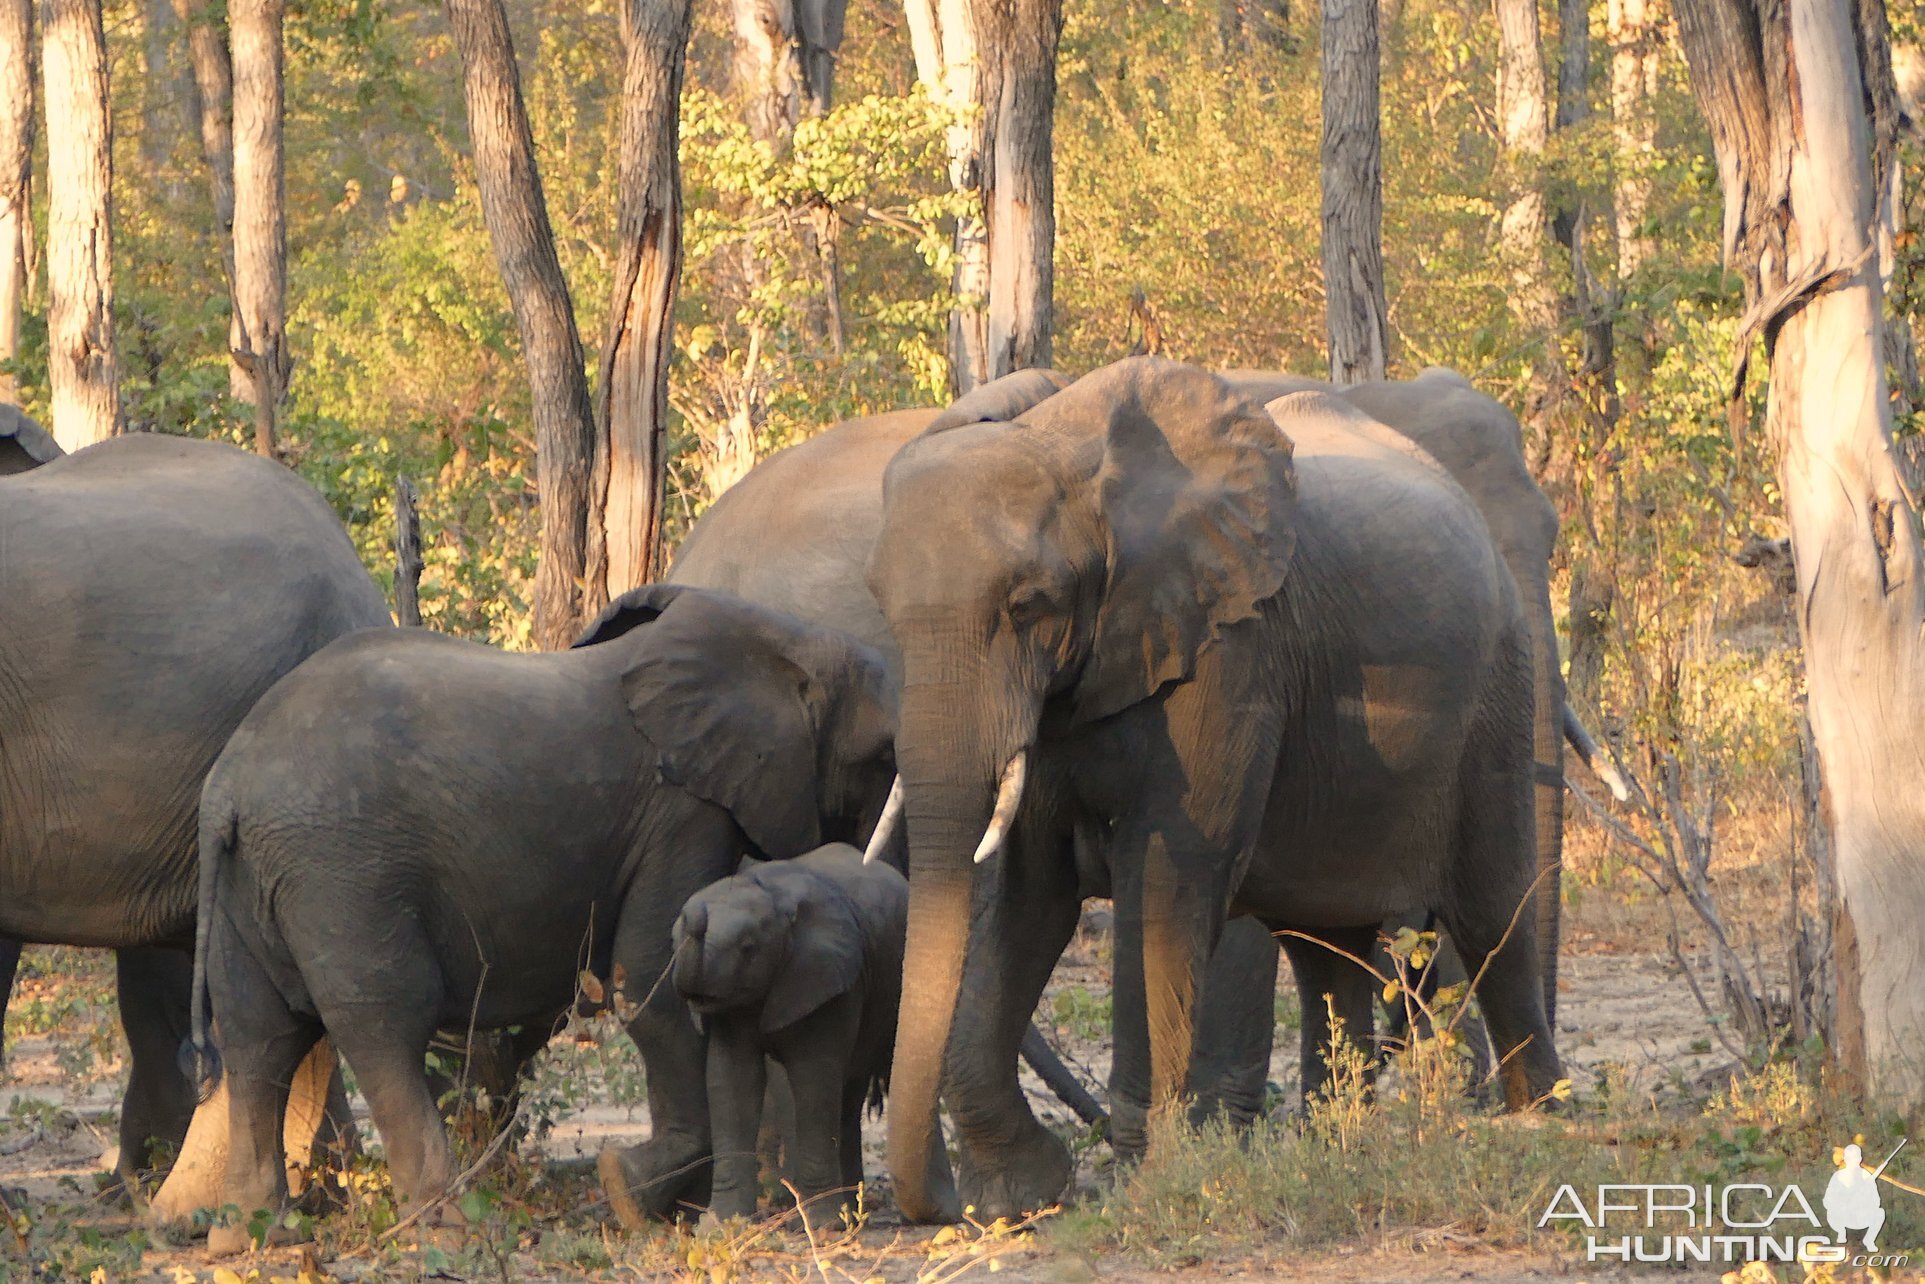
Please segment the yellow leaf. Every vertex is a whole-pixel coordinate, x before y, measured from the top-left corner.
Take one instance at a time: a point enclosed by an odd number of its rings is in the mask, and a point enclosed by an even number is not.
[[[1399,982],[1392,980],[1385,984],[1383,991],[1383,1002],[1388,1003],[1393,1002],[1402,989]]]
[[[241,1276],[229,1268],[221,1267],[215,1269],[212,1276],[213,1284],[246,1284]]]

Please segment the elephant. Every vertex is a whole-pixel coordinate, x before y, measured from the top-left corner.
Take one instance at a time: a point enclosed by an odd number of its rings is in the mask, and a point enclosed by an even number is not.
[[[195,811],[203,779],[230,733],[261,694],[314,651],[348,631],[391,624],[383,594],[367,575],[338,519],[312,489],[280,465],[222,444],[148,434],[119,437],[64,456],[32,421],[0,407],[0,474],[0,526],[0,859],[0,958],[10,983],[20,940],[116,949],[121,1018],[132,1057],[120,1124],[118,1176],[130,1191],[155,1151],[182,1147],[172,1175],[150,1208],[158,1214],[201,1197],[224,1144],[219,1122],[204,1113],[188,1133],[196,1101],[174,1058],[187,1021],[195,911]],[[325,1071],[305,1077],[292,1122],[319,1120]],[[336,1076],[334,1123],[346,1118]],[[316,1067],[333,1065],[331,1055],[317,1049]]]
[[[672,581],[720,588],[852,632],[897,661],[894,638],[862,579],[880,525],[882,472],[897,450],[933,424],[1013,417],[1065,386],[1068,378],[1054,371],[1026,370],[979,388],[947,409],[901,411],[837,425],[762,462],[704,513],[681,546],[669,576]],[[1478,504],[1499,543],[1532,616],[1534,636],[1555,645],[1548,600],[1548,565],[1556,520],[1524,465],[1516,419],[1499,404],[1476,392],[1454,372],[1433,369],[1411,385],[1367,385],[1335,392],[1371,399],[1371,410],[1414,439],[1420,439]],[[1270,1069],[1277,945],[1259,923],[1246,919],[1231,923],[1211,963],[1210,1001],[1201,1013],[1190,1083],[1200,1115],[1222,1113],[1238,1124],[1248,1123],[1261,1108]],[[1357,976],[1321,945],[1286,937],[1306,1016],[1301,1057],[1304,1084],[1313,1090],[1325,1068],[1321,994],[1335,984],[1359,985]],[[1626,788],[1561,697],[1561,679],[1544,708],[1561,711],[1561,729],[1585,762],[1622,798]],[[1284,392],[1328,387],[1298,376],[1238,370],[1224,377],[1266,399]],[[1539,826],[1539,864],[1557,860],[1562,834]],[[1339,1001],[1345,1011],[1369,1013],[1370,998],[1358,992]],[[1440,413],[1437,425],[1424,420],[1425,406]]]
[[[908,900],[907,880],[894,868],[843,844],[831,844],[789,861],[763,863],[701,890],[685,904],[674,928],[673,984],[706,1030],[708,1096],[715,1156],[709,1209],[717,1218],[754,1216],[757,1202],[758,1139],[765,1088],[765,1059],[782,1067],[793,1102],[794,1139],[789,1155],[794,1184],[807,1204],[833,1196],[839,1209],[853,1209],[855,1191],[862,1184],[861,1119],[865,1103],[880,1109],[893,1051]]]
[[[668,970],[674,917],[691,894],[734,871],[744,853],[779,859],[870,833],[893,779],[893,714],[882,660],[859,642],[720,594],[657,584],[617,597],[568,653],[516,654],[416,629],[360,633],[334,642],[274,687],[242,722],[209,774],[200,811],[201,872],[191,1056],[199,1083],[226,1082],[231,1152],[222,1204],[272,1209],[285,1198],[273,1135],[291,1069],[325,1031],[343,1054],[368,1100],[398,1193],[416,1209],[445,1194],[454,1175],[447,1136],[423,1070],[423,1055],[437,1027],[513,1031],[522,1057],[542,1046],[574,999],[579,971],[624,976],[630,1032],[646,1062],[653,1136],[634,1150],[606,1149],[598,1166],[611,1203],[627,1222],[665,1211],[706,1176],[709,1142],[702,1041],[674,987],[650,984]],[[211,1252],[245,1248],[246,1228],[228,1225],[210,1231]],[[220,1021],[216,1051],[203,1013],[210,1002]]]
[[[1250,913],[1270,928],[1368,940],[1383,917],[1411,906],[1434,906],[1471,966],[1488,964],[1480,991],[1512,1109],[1540,1100],[1562,1075],[1543,1004],[1535,916],[1523,913],[1534,879],[1531,628],[1513,580],[1471,498],[1425,453],[1340,398],[1312,391],[1257,406],[1210,373],[1146,356],[1099,369],[1010,421],[928,429],[891,458],[867,581],[903,657],[897,755],[910,846],[911,902],[903,988],[920,999],[903,1013],[894,1064],[888,1151],[898,1207],[913,1220],[942,1216],[941,1195],[923,1189],[938,1089],[955,1118],[977,1215],[1000,1216],[1049,1203],[1069,1178],[1068,1149],[1032,1116],[1014,1075],[1017,1042],[1086,895],[1109,895],[1117,906],[1113,1121],[1135,1129],[1186,1086],[1199,978],[1227,918]],[[1039,821],[1106,835],[1064,861],[1064,833],[1039,841],[1016,832]],[[970,1037],[951,1037],[966,1002]]]

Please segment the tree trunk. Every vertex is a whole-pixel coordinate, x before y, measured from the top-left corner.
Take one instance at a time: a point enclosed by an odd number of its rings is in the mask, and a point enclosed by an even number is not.
[[[733,15],[737,39],[734,72],[738,90],[743,95],[752,134],[758,139],[783,146],[805,113],[820,116],[831,104],[835,63],[843,34],[846,0],[733,0]]]
[[[247,378],[255,417],[255,447],[263,456],[275,456],[278,411],[292,366],[286,345],[286,256],[283,130],[283,0],[229,0],[233,74],[234,306],[242,343],[231,355]]]
[[[1322,189],[1322,255],[1332,383],[1353,384],[1385,378],[1388,344],[1387,309],[1381,247],[1382,199],[1378,19],[1377,0],[1323,0],[1322,53],[1323,80]]]
[[[19,357],[23,304],[27,288],[31,230],[29,202],[33,140],[32,0],[0,0],[0,362],[9,362]],[[12,375],[0,373],[0,402],[20,405],[16,382]]]
[[[1883,310],[1873,236],[1878,194],[1887,175],[1895,118],[1889,95],[1889,51],[1882,5],[1825,0],[1678,0],[1677,13],[1694,89],[1709,121],[1726,198],[1725,251],[1745,277],[1748,312],[1736,342],[1741,355],[1762,332],[1771,360],[1767,414],[1770,440],[1781,444],[1780,479],[1796,562],[1811,727],[1829,800],[1838,900],[1834,929],[1839,991],[1834,1048],[1849,1078],[1881,1105],[1909,1109],[1925,1098],[1925,882],[1919,878],[1919,852],[1925,848],[1925,759],[1916,730],[1925,718],[1925,564],[1915,517],[1895,466],[1880,340]]]
[[[421,627],[422,621],[419,606],[419,585],[424,568],[421,549],[421,536],[416,487],[407,477],[397,477],[393,491],[395,570],[395,620],[399,627]]]
[[[187,27],[190,60],[193,70],[195,107],[203,157],[206,164],[217,238],[232,302],[235,272],[233,253],[234,189],[232,146],[232,69],[224,20],[226,6],[218,0],[173,0],[176,14]],[[230,355],[229,378],[230,394],[245,401],[251,395],[252,383],[232,354],[247,349],[238,309],[231,309],[228,346]]]
[[[542,649],[565,649],[604,600],[589,589],[592,535],[591,486],[596,467],[598,439],[571,297],[558,259],[524,102],[503,0],[448,0],[446,7],[462,60],[465,103],[483,213],[516,318],[531,387],[541,521],[541,546],[534,590],[534,639]]]
[[[1656,242],[1646,229],[1653,188],[1652,166],[1656,152],[1655,118],[1651,105],[1657,89],[1661,27],[1653,10],[1653,0],[1608,0],[1607,27],[1611,48],[1611,87],[1614,161],[1616,173],[1615,216],[1619,280],[1631,277],[1652,255]]]
[[[1062,0],[975,0],[973,7],[977,47],[981,55],[978,92],[982,108],[982,191],[988,239],[990,292],[986,328],[988,378],[995,379],[1019,369],[1051,366],[1054,219],[1052,145],[1057,51],[1062,23]]]
[[[690,26],[690,0],[624,0],[622,33],[625,53],[620,146],[618,235],[620,246],[601,365],[600,412],[607,445],[591,489],[600,522],[603,559],[590,567],[587,608],[651,579],[659,566],[667,446],[668,382],[674,310],[682,257],[682,198],[678,148],[679,109]]]
[[[156,183],[165,174],[171,174],[168,163],[178,128],[180,89],[171,53],[177,19],[169,0],[142,0],[141,15],[143,26],[143,70],[140,157],[147,172]]]
[[[48,352],[52,433],[69,453],[119,433],[121,424],[117,387],[118,370],[112,318],[112,165],[107,62],[100,0],[43,0],[43,52],[48,150],[49,233],[48,239],[49,289]]]
[[[987,306],[990,290],[990,264],[987,226],[980,198],[984,167],[980,121],[976,33],[969,0],[904,0],[919,80],[932,100],[948,117],[946,136],[951,183],[955,191],[969,198],[967,210],[957,218],[952,286],[954,297],[949,329],[950,390],[957,397],[991,379],[988,351]]]
[[[1551,419],[1566,380],[1557,341],[1559,307],[1544,255],[1548,223],[1543,167],[1549,136],[1549,113],[1537,0],[1495,0],[1500,42],[1497,96],[1505,176],[1511,193],[1500,223],[1500,254],[1511,276],[1510,308],[1531,354],[1532,377],[1524,415],[1534,472],[1543,477],[1549,467],[1553,445]]]

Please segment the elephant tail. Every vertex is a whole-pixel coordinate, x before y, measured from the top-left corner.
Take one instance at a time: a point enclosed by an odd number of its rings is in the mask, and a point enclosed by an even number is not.
[[[237,832],[237,816],[231,807],[217,806],[211,796],[204,798],[200,818],[199,843],[199,893],[191,996],[190,1031],[178,1054],[179,1069],[194,1088],[201,1104],[209,1100],[218,1086],[222,1074],[221,1058],[211,1039],[208,1009],[208,971],[212,922],[216,912],[215,897],[220,864],[233,850]]]

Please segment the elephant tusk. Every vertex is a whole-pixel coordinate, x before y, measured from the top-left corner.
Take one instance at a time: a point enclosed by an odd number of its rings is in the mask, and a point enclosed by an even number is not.
[[[989,824],[975,852],[974,859],[979,865],[1001,849],[1021,801],[1026,777],[1027,763],[1027,749],[1022,749],[1012,757],[1002,773],[995,804]]]
[[[895,778],[876,826],[865,849],[863,860],[865,864],[873,863],[879,859],[891,840],[898,825],[905,805],[905,791],[902,779],[899,773]]]
[[[1565,702],[1562,713],[1563,729],[1567,740],[1583,762],[1607,787],[1618,802],[1628,801],[1631,796],[1630,786],[1613,761],[1601,752],[1596,742],[1569,704]]]

